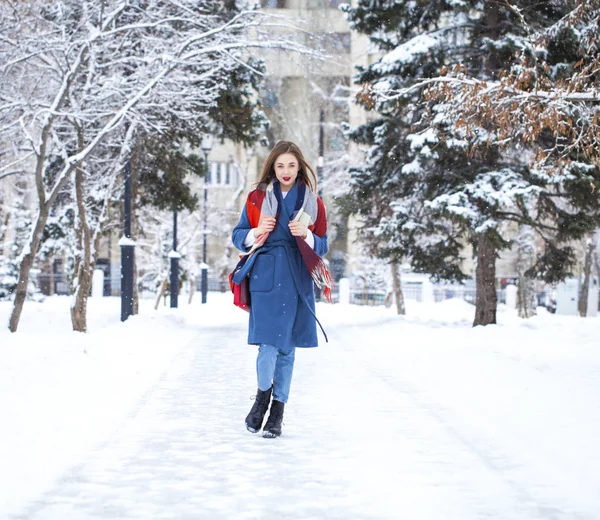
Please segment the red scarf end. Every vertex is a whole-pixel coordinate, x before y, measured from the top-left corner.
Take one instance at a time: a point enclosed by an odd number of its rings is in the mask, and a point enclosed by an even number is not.
[[[327,268],[322,259],[320,259],[316,264],[311,271],[311,275],[315,283],[319,288],[323,288],[323,294],[327,302],[332,303],[332,295],[333,281],[332,276],[330,272]]]

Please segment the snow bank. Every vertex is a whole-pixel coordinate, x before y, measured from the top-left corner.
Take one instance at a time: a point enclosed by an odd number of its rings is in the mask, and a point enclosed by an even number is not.
[[[71,332],[69,297],[51,297],[43,303],[26,302],[18,332],[12,335],[5,326],[0,331],[0,408],[3,412],[0,440],[0,489],[12,491],[0,493],[0,517],[17,510],[19,505],[35,497],[55,481],[67,467],[78,462],[83,454],[111,435],[133,404],[160,376],[180,349],[197,336],[200,324],[211,326],[228,319],[221,313],[209,314],[198,305],[184,306],[179,310],[161,307],[155,312],[150,301],[141,301],[141,315],[132,317],[124,324],[120,322],[120,300],[116,298],[89,299],[89,334]],[[7,324],[11,307],[8,302],[0,302],[0,322]]]

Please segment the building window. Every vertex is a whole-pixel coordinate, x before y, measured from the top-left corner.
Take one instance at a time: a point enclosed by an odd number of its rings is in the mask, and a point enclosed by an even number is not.
[[[351,36],[349,32],[345,32],[343,33],[329,33],[326,38],[328,50],[335,53],[349,53],[351,50]]]
[[[264,106],[270,108],[276,107],[278,104],[278,99],[275,90],[270,87],[261,92],[261,99]]]
[[[209,162],[209,170],[207,176],[207,184],[210,186],[223,186],[238,187],[240,181],[240,177],[238,167],[234,162]]]
[[[341,133],[337,133],[331,137],[330,142],[331,149],[337,152],[344,151],[346,147],[346,143],[344,138],[342,134]]]

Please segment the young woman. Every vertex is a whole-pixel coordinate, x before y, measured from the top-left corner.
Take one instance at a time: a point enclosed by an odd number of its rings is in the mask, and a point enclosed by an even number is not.
[[[279,141],[266,159],[256,190],[250,192],[238,223],[232,233],[233,244],[243,253],[241,262],[243,266],[236,273],[233,279],[238,284],[248,275],[251,299],[248,343],[259,346],[256,365],[258,389],[254,404],[246,419],[246,428],[253,433],[259,432],[270,403],[270,413],[263,430],[263,437],[276,437],[280,435],[285,403],[288,401],[296,347],[314,347],[318,345],[316,325],[314,283],[323,288],[325,297],[331,298],[331,277],[321,258],[328,251],[326,211],[322,201],[316,194],[316,176],[296,144],[286,141]]]

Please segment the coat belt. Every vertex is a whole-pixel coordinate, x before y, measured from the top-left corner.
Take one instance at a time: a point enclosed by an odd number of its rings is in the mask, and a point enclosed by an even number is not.
[[[293,281],[299,296],[302,301],[306,306],[317,322],[325,338],[328,343],[328,337],[322,325],[313,311],[302,290],[298,279],[297,278],[297,273],[294,267],[291,263],[291,256],[294,249],[298,250],[298,246],[287,240],[275,240],[264,244],[249,257],[241,268],[233,277],[233,281],[238,284],[242,282],[245,276],[248,276],[257,258],[261,253],[265,253],[277,247],[284,247]]]

